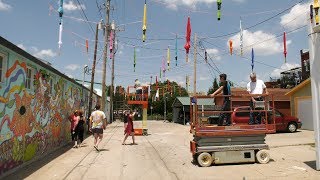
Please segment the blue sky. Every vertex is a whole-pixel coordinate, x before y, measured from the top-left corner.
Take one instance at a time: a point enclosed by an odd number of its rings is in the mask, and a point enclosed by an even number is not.
[[[212,84],[214,78],[219,76],[219,72],[227,73],[229,79],[239,86],[244,87],[249,80],[248,76],[251,71],[251,48],[255,49],[255,70],[259,78],[268,81],[270,77],[278,77],[280,72],[300,65],[300,49],[308,49],[306,25],[310,1],[290,0],[222,0],[222,18],[219,22],[216,15],[217,11],[216,0],[147,0],[147,38],[145,43],[142,42],[142,22],[144,0],[111,0],[111,5],[113,9],[110,14],[110,23],[113,19],[122,31],[118,32],[118,48],[115,59],[115,85],[132,85],[137,77],[143,83],[150,82],[150,76],[154,77],[152,81],[159,75],[162,59],[166,59],[168,45],[171,50],[171,70],[166,72],[166,78],[173,80],[185,86],[186,75],[190,76],[190,90],[193,90],[193,45],[190,49],[189,63],[185,62],[185,53],[184,49],[187,17],[191,17],[192,34],[191,39],[193,43],[194,33],[198,34],[198,39],[211,58],[208,65],[204,60],[204,50],[198,46],[197,67],[197,90],[206,92]],[[64,24],[61,54],[58,53],[58,43],[59,20],[57,12],[58,6],[58,0],[35,0],[31,1],[11,0],[0,0],[0,18],[1,26],[0,35],[37,57],[47,60],[57,69],[71,77],[79,79],[83,79],[83,67],[87,64],[92,67],[95,23],[105,16],[103,9],[99,11],[97,3],[101,8],[105,0],[64,0]],[[95,82],[101,82],[102,76],[102,64],[103,36],[101,30],[99,36],[97,72],[95,78]],[[239,38],[239,24],[241,16],[243,30],[262,21],[255,27],[243,31],[244,56],[240,57]],[[287,34],[287,64],[284,64],[283,45],[282,35],[285,30]],[[178,37],[178,66],[175,66],[174,55],[176,33]],[[111,62],[108,58],[107,75],[107,84],[110,85],[111,73]],[[133,45],[136,45],[136,72],[133,71]],[[230,56],[228,42],[231,38],[233,42],[234,55]],[[263,23],[263,21],[294,5],[294,7],[275,17]],[[84,47],[85,39],[89,39],[89,53],[87,54]],[[78,3],[79,2],[90,22],[83,22],[84,16]],[[96,84],[95,88],[100,92],[101,87]],[[90,80],[88,74],[85,80]],[[236,33],[231,35],[225,35],[234,32]]]

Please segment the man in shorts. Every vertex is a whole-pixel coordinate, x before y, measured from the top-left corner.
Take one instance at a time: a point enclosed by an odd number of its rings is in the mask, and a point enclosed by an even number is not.
[[[101,141],[102,141],[103,135],[103,130],[107,129],[106,128],[106,117],[104,112],[100,110],[100,106],[98,103],[95,107],[95,111],[93,111],[90,117],[90,129],[94,136],[94,148],[98,151],[99,151],[98,146]]]

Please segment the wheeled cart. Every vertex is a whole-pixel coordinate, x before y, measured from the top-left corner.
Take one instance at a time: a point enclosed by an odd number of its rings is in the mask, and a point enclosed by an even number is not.
[[[206,96],[200,96],[192,97],[190,107],[194,111],[190,111],[190,117],[192,117],[190,132],[193,136],[193,140],[190,141],[190,150],[192,154],[193,160],[203,167],[207,167],[213,164],[248,163],[252,163],[257,162],[263,164],[268,163],[270,159],[270,156],[267,150],[269,150],[269,146],[265,142],[266,134],[275,133],[275,125],[274,116],[270,116],[270,121],[263,121],[263,123],[251,125],[247,124],[234,124],[231,116],[231,126],[220,126],[209,124],[207,124],[207,121],[202,121],[208,117],[222,113],[229,114],[233,112],[234,107],[232,107],[232,99],[240,96],[229,96],[231,106],[230,111],[224,111],[218,110],[210,111],[198,110],[197,99],[202,98],[209,98]],[[263,112],[268,120],[268,114],[275,114],[269,111],[269,103],[265,102],[263,110],[252,110],[252,112]],[[244,97],[251,98],[250,95],[239,95]],[[272,98],[272,106],[274,106],[273,96]],[[238,113],[247,113],[245,110]]]
[[[263,164],[268,163],[270,159],[270,156],[267,150],[269,149],[268,145],[264,143],[264,139],[265,135],[260,135],[258,136],[229,136],[217,137],[195,138],[190,143],[190,149],[193,155],[193,161],[198,163],[201,167],[207,167],[213,164],[243,163],[252,163],[257,162]]]

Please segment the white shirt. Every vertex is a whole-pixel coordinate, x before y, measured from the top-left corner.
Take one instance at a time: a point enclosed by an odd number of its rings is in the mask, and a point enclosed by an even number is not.
[[[102,128],[103,124],[103,121],[106,117],[103,111],[97,110],[91,113],[93,114],[91,114],[92,120],[92,129],[97,128]]]
[[[254,82],[250,81],[247,85],[247,91],[251,94],[263,94],[263,89],[267,88],[266,87],[266,86],[262,80],[257,79],[256,82]]]

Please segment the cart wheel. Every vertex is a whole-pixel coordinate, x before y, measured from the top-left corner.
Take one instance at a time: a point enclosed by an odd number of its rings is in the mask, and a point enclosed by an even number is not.
[[[200,166],[205,167],[207,167],[211,165],[213,160],[212,161],[212,156],[208,153],[206,152],[204,152],[200,154],[197,159]]]
[[[269,162],[270,158],[270,154],[265,150],[261,150],[257,152],[256,155],[256,160],[261,164],[265,164]]]

